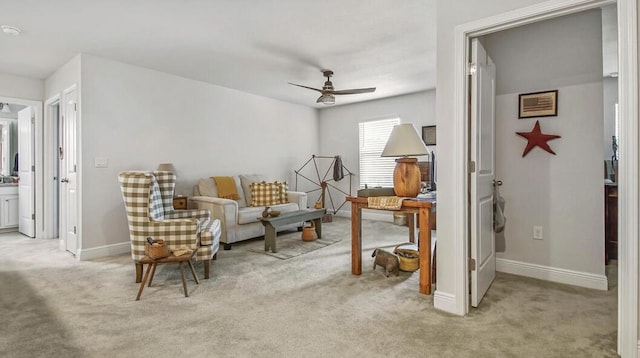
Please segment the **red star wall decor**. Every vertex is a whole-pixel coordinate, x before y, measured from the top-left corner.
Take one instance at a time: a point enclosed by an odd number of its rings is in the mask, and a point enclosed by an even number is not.
[[[554,139],[561,138],[559,135],[543,134],[540,128],[539,121],[536,121],[536,124],[531,132],[516,132],[516,134],[527,139],[528,140],[527,145],[524,150],[522,157],[526,156],[533,148],[537,146],[552,154],[556,154],[548,145],[547,141]]]

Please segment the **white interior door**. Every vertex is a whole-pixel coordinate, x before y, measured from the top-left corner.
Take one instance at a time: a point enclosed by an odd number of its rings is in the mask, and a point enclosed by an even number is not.
[[[28,105],[26,108],[18,112],[18,154],[19,162],[18,166],[19,184],[19,232],[31,237],[35,237],[35,188],[34,183],[35,177],[34,173],[35,169],[34,162],[34,119],[32,107]]]
[[[76,142],[78,105],[77,102],[77,93],[75,86],[64,93],[63,110],[63,114],[61,120],[61,134],[59,154],[60,158],[60,226],[59,224],[61,239],[65,241],[66,250],[77,255],[78,245],[77,222],[77,205],[78,201],[77,192],[77,147]]]
[[[494,157],[495,145],[494,136],[495,84],[496,70],[493,62],[477,39],[472,39],[472,68],[475,67],[475,71],[471,71],[471,117],[470,160],[475,162],[475,168],[470,175],[470,193],[471,257],[475,262],[475,269],[471,273],[471,306],[477,307],[495,278],[495,234],[493,230],[493,184],[495,177]]]

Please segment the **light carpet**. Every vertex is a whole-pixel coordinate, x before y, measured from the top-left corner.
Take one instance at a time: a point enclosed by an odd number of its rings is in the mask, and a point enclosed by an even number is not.
[[[336,217],[333,222],[323,225],[323,232],[342,233],[343,241],[287,260],[281,260],[247,251],[252,242],[236,244],[231,251],[220,251],[211,268],[211,278],[198,285],[188,279],[190,297],[185,298],[176,264],[159,266],[152,287],[145,288],[141,301],[134,301],[138,286],[134,281],[134,266],[129,254],[78,263],[70,254],[58,250],[58,240],[33,240],[20,235],[0,234],[0,357],[395,357],[615,357],[617,300],[614,276],[610,291],[592,290],[499,273],[479,308],[464,317],[457,317],[434,309],[432,296],[418,294],[418,273],[401,272],[399,276],[386,278],[381,270],[372,271],[371,251],[377,247],[392,247],[407,239],[407,228],[383,222],[363,221],[363,275],[354,277],[350,271],[350,221]],[[202,262],[195,267],[202,278]]]
[[[301,232],[293,231],[284,231],[286,232],[278,233],[276,240],[276,244],[277,252],[272,252],[271,250],[265,251],[263,239],[251,240],[251,244],[246,246],[246,250],[257,253],[264,254],[285,260],[314,251],[335,243],[341,241],[343,237],[343,233],[327,233],[323,232],[322,238],[311,241],[303,241],[301,238]]]

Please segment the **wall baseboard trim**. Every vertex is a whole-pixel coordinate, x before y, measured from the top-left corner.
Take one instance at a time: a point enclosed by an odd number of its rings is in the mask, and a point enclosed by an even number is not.
[[[86,249],[79,249],[77,257],[79,261],[90,260],[108,256],[118,255],[131,252],[131,243],[128,241],[125,242]]]
[[[558,283],[567,284],[598,290],[608,290],[608,281],[606,275],[599,275],[551,267],[505,259],[496,259],[496,271],[517,275],[549,281]]]
[[[434,308],[449,313],[457,315],[464,315],[464,313],[456,312],[456,298],[454,294],[452,294],[436,290],[433,298]]]

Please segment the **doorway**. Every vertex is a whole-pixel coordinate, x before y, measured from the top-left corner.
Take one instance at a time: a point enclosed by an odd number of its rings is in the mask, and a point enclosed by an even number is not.
[[[78,206],[77,183],[77,145],[78,101],[77,86],[74,84],[46,101],[44,132],[44,170],[46,179],[44,180],[45,192],[44,199],[46,210],[43,226],[44,235],[48,238],[60,238],[60,248],[78,256],[81,246],[78,238],[77,221],[78,215],[77,210]]]
[[[638,234],[637,213],[638,205],[637,176],[638,172],[637,103],[638,99],[637,88],[637,5],[635,1],[619,0],[618,5],[620,53],[619,98],[620,114],[620,152],[619,187],[621,200],[619,204],[620,224],[619,286],[618,331],[618,351],[624,356],[637,356],[638,266],[637,238]],[[546,3],[517,10],[480,21],[459,26],[456,30],[456,71],[455,78],[457,111],[455,118],[456,123],[467,123],[465,112],[461,109],[466,108],[465,95],[467,91],[466,73],[467,53],[469,39],[498,31],[586,10],[606,5],[610,1],[580,1],[576,0],[555,4]],[[456,286],[463,288],[468,287],[468,279],[464,273],[467,272],[468,243],[464,239],[460,246],[456,247],[456,258],[464,268],[456,277]],[[466,150],[456,156],[456,161],[460,163],[461,169],[456,169],[454,175],[458,189],[466,193],[466,174],[468,170],[468,162]],[[461,148],[467,148],[466,140],[468,129],[464,124],[459,124],[455,130],[456,143]],[[468,212],[467,204],[462,201],[455,204],[464,213]],[[467,217],[455,217],[468,227]],[[468,297],[462,294],[460,299],[465,301],[464,307],[468,307]]]
[[[40,167],[43,158],[39,153],[42,148],[42,142],[34,139],[40,137],[43,118],[43,104],[39,101],[17,98],[0,96],[0,103],[9,103],[8,109],[17,111],[16,124],[17,131],[14,139],[17,156],[16,155],[7,162],[14,162],[9,165],[17,170],[9,172],[9,176],[18,176],[18,194],[16,195],[21,202],[17,205],[18,209],[17,218],[21,232],[30,237],[40,238],[36,225],[36,217],[41,217],[42,209],[42,177],[34,175],[36,168]],[[20,152],[26,153],[21,155]]]

